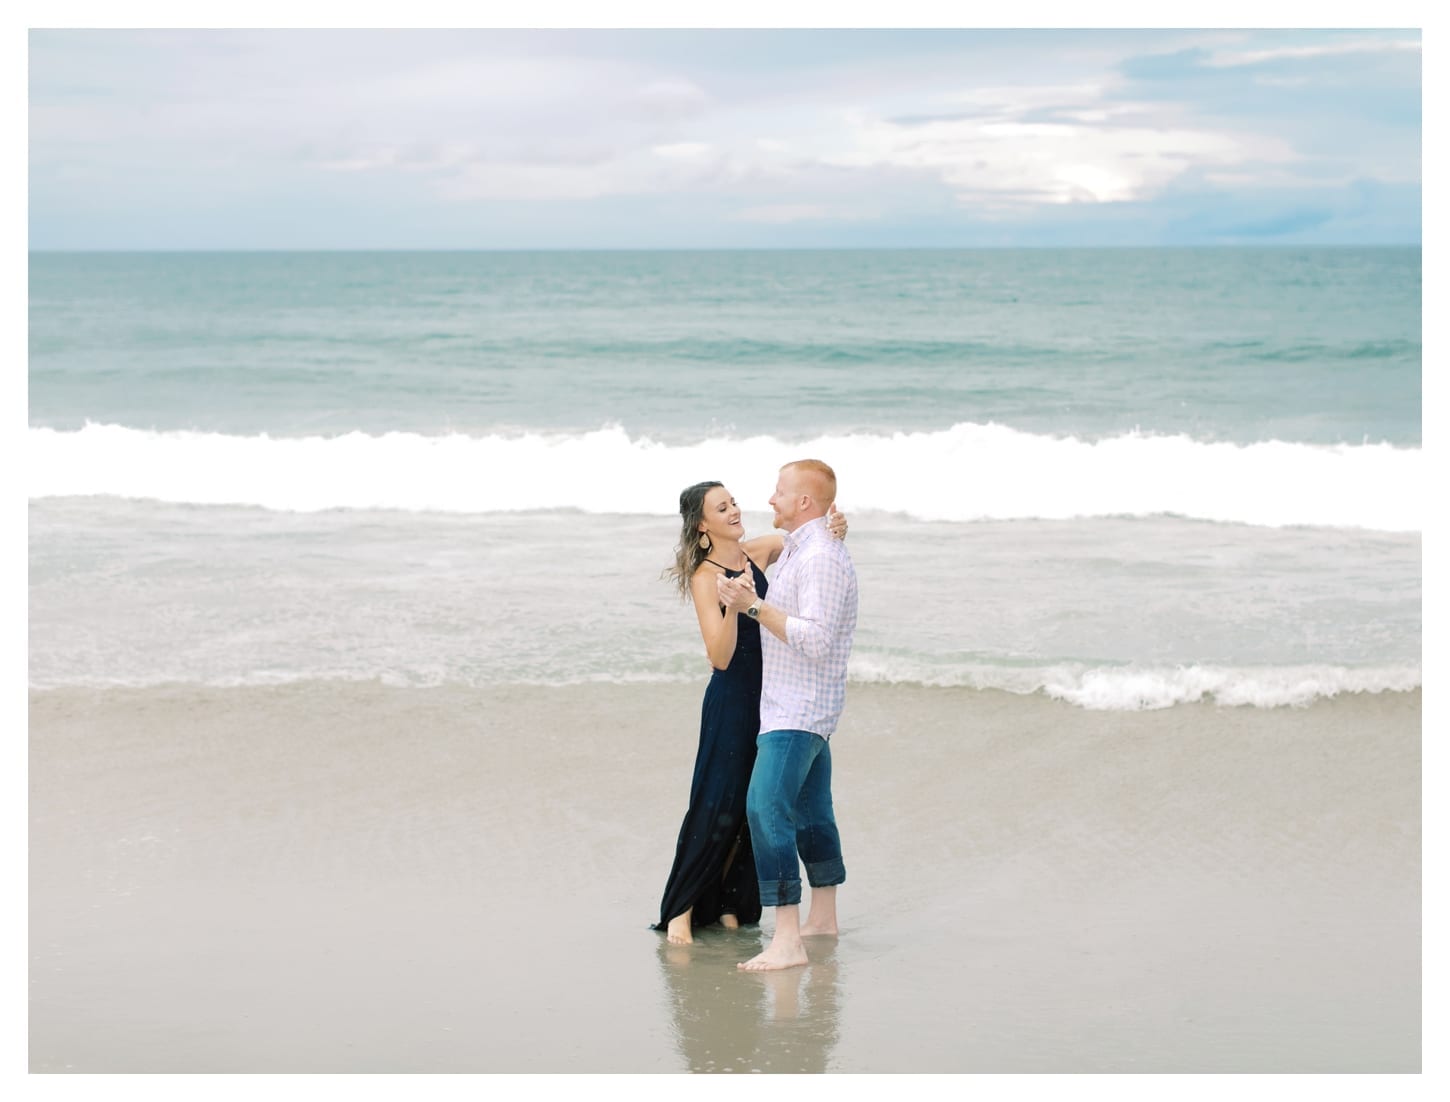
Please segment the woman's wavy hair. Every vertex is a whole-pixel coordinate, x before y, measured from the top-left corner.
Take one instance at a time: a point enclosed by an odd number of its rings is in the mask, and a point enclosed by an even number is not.
[[[691,581],[696,570],[708,555],[708,551],[700,547],[700,534],[698,527],[703,517],[705,497],[712,489],[724,485],[718,481],[705,481],[694,484],[682,491],[679,498],[679,507],[682,523],[680,540],[675,549],[675,561],[663,574],[676,585],[682,599],[688,595]]]

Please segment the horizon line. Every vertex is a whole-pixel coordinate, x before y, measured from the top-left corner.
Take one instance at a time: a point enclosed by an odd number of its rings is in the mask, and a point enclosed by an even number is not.
[[[833,252],[951,252],[1069,250],[1086,251],[1138,251],[1252,248],[1279,249],[1423,248],[1423,242],[1386,241],[1382,242],[1232,242],[1144,244],[1132,245],[1100,244],[1068,244],[958,245],[937,246],[909,245],[775,246],[701,246],[697,247],[605,246],[437,247],[424,246],[334,247],[73,247],[29,248],[26,255],[67,254],[191,254],[242,253],[272,254],[295,253],[577,253],[702,253]]]

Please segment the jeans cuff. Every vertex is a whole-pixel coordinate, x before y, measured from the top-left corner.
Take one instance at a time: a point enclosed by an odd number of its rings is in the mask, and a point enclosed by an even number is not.
[[[762,906],[777,906],[797,904],[801,902],[802,893],[801,880],[761,881],[759,885]]]
[[[809,884],[813,887],[825,887],[838,885],[844,882],[846,874],[843,860],[839,857],[813,863],[806,863],[805,867]]]

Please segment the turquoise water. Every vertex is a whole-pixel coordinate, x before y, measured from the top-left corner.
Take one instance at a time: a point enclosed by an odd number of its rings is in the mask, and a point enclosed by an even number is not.
[[[30,259],[30,423],[73,430],[85,421],[226,433],[487,432],[533,428],[580,433],[610,423],[674,442],[725,432],[930,430],[989,420],[1034,433],[1103,436],[1138,429],[1226,441],[1420,442],[1420,250],[1386,249],[1019,250],[966,252],[606,253],[39,254]]]
[[[747,531],[761,532],[778,464],[811,453],[836,466],[863,594],[852,678],[1048,692],[1087,707],[1158,707],[1196,698],[1272,707],[1350,691],[1400,690],[1419,684],[1422,510],[1420,250],[1387,248],[922,252],[191,254],[37,254],[30,261],[30,675],[32,684],[260,683],[328,676],[410,684],[698,679],[705,665],[694,620],[658,578],[676,538],[678,489],[703,478],[722,478],[745,506]]]

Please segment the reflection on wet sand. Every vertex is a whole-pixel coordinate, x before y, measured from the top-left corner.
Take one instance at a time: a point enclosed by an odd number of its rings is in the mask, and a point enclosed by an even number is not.
[[[672,1010],[675,1039],[687,1070],[696,1072],[793,1073],[827,1071],[837,1039],[839,1022],[837,953],[835,939],[817,938],[810,942],[811,963],[805,967],[765,973],[739,973],[735,964],[760,952],[766,940],[757,928],[737,931],[697,930],[694,945],[672,945],[661,939],[658,955]]]

